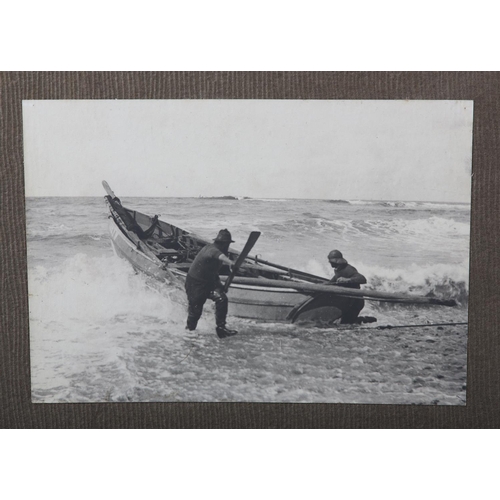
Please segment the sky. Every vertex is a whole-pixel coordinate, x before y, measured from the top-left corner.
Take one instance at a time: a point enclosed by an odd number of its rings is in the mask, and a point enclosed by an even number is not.
[[[24,151],[26,196],[104,196],[101,180],[106,180],[118,196],[166,197],[231,196],[259,198],[285,198],[470,202],[471,181],[473,101],[302,100],[37,100],[23,102]]]

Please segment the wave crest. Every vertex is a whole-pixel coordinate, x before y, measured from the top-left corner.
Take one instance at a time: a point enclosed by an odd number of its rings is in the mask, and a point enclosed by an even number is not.
[[[54,321],[72,326],[75,322],[83,324],[113,321],[123,322],[126,317],[149,316],[159,323],[183,322],[184,316],[184,306],[172,298],[169,289],[151,280],[142,274],[136,274],[129,263],[112,255],[105,257],[92,257],[85,254],[78,254],[65,260],[60,266],[53,268],[38,266],[29,270],[30,319],[46,322]]]
[[[398,268],[389,268],[365,265],[361,262],[356,264],[357,269],[367,278],[367,284],[363,286],[364,289],[385,292],[433,297],[441,299],[455,299],[460,305],[465,307],[468,303],[468,261],[460,264],[436,264],[428,266],[420,266],[413,264],[406,269]],[[332,270],[314,260],[310,260],[307,265],[305,271],[322,276],[332,276]]]

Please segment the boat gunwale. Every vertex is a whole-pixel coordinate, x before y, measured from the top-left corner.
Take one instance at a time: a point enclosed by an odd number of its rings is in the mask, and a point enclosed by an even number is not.
[[[126,238],[135,246],[134,242],[128,235],[129,233],[136,234],[126,228],[123,220],[113,207],[108,198],[109,195],[104,197],[112,213],[112,217],[115,223]],[[295,290],[293,292],[288,288],[267,287],[264,285],[246,285],[234,283],[234,288],[252,289],[266,291],[273,291],[293,293],[297,293],[308,297],[311,295]],[[198,235],[185,230],[161,219],[160,222],[183,233],[182,237],[188,236],[204,246],[211,243],[209,241]],[[293,268],[287,268],[290,276],[286,281],[278,278],[272,278],[276,282],[284,281],[288,283],[292,282],[301,283],[311,283],[311,281],[305,278],[298,278],[290,275],[295,273],[299,274],[304,272]],[[248,256],[246,260],[250,261],[253,269],[261,267],[263,272],[273,273],[274,271],[272,267],[258,262],[255,257]],[[152,218],[145,213],[130,209],[122,205],[122,208],[133,214],[134,220],[141,225],[136,219],[136,213],[152,221]],[[161,269],[164,264],[154,253],[150,248],[147,241],[140,240],[141,243],[146,246],[149,251],[153,253],[160,264],[157,266]],[[188,274],[169,268],[167,264],[165,267],[173,274],[185,277]],[[241,251],[231,249],[229,253],[239,257]],[[135,248],[146,256],[148,255],[139,248]],[[116,219],[120,220],[122,224],[117,224]],[[245,261],[242,266],[245,267]],[[275,273],[279,276],[281,273]]]
[[[282,294],[284,293],[292,295],[301,295],[305,297],[310,297],[310,295],[291,288],[268,287],[259,285],[250,285],[235,283],[231,283],[230,289],[246,290],[270,293],[278,293]],[[137,246],[121,229],[120,225],[116,223],[113,216],[111,221],[120,231],[118,233],[129,247],[135,252],[139,253],[149,261],[158,267],[162,271],[164,263],[158,258],[154,261],[150,256],[143,252],[141,248],[137,248]],[[185,279],[188,273],[170,267],[166,265],[166,269],[170,271],[175,277]],[[286,282],[295,282],[300,283],[301,281],[292,279]],[[278,282],[282,280],[272,280]],[[148,245],[144,242],[145,245]]]

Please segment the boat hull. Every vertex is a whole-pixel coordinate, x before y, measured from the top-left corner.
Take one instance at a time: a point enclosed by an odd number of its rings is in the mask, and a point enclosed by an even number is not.
[[[228,291],[229,307],[230,314],[239,317],[265,320],[268,321],[287,321],[289,315],[294,308],[304,302],[308,297],[298,292],[294,292],[290,293],[290,290],[283,290],[277,289],[273,292],[272,290],[251,289],[251,288],[238,285],[231,285]]]
[[[125,236],[111,218],[109,224],[109,231],[111,238],[112,245],[116,255],[128,261],[135,269],[155,278],[168,283],[172,282],[172,275],[160,266],[153,259],[148,256],[129,239]]]

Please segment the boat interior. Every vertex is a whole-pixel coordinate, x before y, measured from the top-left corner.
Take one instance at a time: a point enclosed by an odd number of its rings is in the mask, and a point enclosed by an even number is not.
[[[169,267],[187,273],[194,258],[201,248],[211,242],[168,223],[159,220],[157,216],[153,218],[139,212],[125,208],[115,200],[109,199],[110,204],[115,212],[114,218],[119,217],[125,226],[118,224],[124,233],[131,230],[161,261]],[[294,274],[301,271],[281,269],[259,263],[256,258],[248,257],[238,270],[238,277],[266,278],[276,280],[292,280]],[[224,265],[220,271],[220,276],[227,276],[231,273],[229,267]],[[239,252],[230,250],[229,255],[232,260],[237,260]]]

